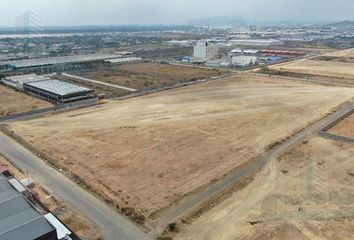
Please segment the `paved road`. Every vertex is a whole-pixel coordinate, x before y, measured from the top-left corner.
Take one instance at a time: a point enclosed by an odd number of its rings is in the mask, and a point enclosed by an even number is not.
[[[67,77],[76,79],[92,83],[99,85],[107,86],[110,87],[124,90],[132,92],[136,92],[138,90],[130,88],[118,85],[107,83],[99,81],[86,78],[73,75],[68,74],[66,73],[62,73],[62,75]]]
[[[0,151],[3,155],[17,166],[24,170],[28,171],[31,176],[35,181],[43,183],[43,185],[53,191],[60,200],[64,200],[83,212],[95,223],[103,230],[107,240],[146,240],[150,238],[137,227],[105,205],[104,203],[84,190],[64,176],[49,166],[42,160],[37,157],[32,153],[16,142],[2,133],[0,133]]]
[[[271,74],[271,76],[272,78],[283,79],[291,80],[299,82],[305,82],[321,84],[329,85],[334,86],[350,88],[354,88],[354,84],[347,84],[343,83],[333,82],[326,80],[317,80],[309,79],[298,77],[292,77],[279,75]],[[261,76],[269,76],[269,74],[247,72],[247,74],[250,73],[254,75]]]
[[[180,218],[197,209],[204,203],[205,204],[214,197],[230,189],[241,180],[248,176],[251,176],[262,168],[266,164],[273,159],[277,158],[297,145],[308,138],[310,136],[319,132],[323,128],[342,116],[349,111],[354,108],[354,102],[351,102],[332,114],[315,123],[292,137],[288,140],[262,156],[252,165],[234,173],[224,178],[203,191],[184,199],[176,206],[164,212],[158,220],[158,225],[152,235],[157,236],[164,227]]]

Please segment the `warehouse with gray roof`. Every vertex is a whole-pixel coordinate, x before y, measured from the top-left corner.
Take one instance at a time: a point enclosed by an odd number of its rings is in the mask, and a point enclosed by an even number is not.
[[[28,194],[24,195],[20,192],[25,192],[29,193],[28,189],[16,178],[10,174],[6,177],[0,173],[0,239],[3,240],[80,240],[80,238],[73,232],[51,212],[47,208],[43,208],[43,204],[35,200],[35,197],[28,198]],[[33,199],[30,202],[29,199]]]
[[[59,64],[80,63],[97,61],[101,61],[109,59],[113,59],[117,58],[117,54],[86,54],[84,55],[67,56],[57,57],[42,58],[32,59],[27,59],[11,61],[6,61],[0,62],[0,66],[6,66],[10,68],[18,69],[29,68],[48,66]]]
[[[95,91],[91,89],[77,85],[62,81],[53,79],[49,80],[38,81],[25,83],[23,85],[24,90],[45,99],[59,103],[66,103],[95,98],[96,96]]]
[[[57,240],[57,233],[55,228],[48,222],[44,216],[40,214],[30,202],[11,185],[7,179],[0,174],[0,239],[9,240]]]

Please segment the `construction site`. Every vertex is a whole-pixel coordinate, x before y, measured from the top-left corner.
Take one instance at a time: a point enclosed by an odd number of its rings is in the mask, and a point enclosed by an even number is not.
[[[288,137],[320,119],[341,104],[352,99],[354,93],[354,89],[322,86],[293,82],[287,80],[249,74],[245,74],[240,76],[150,95],[121,101],[109,101],[104,105],[22,122],[15,122],[8,125],[9,130],[33,146],[54,162],[58,169],[71,172],[94,192],[109,202],[143,215],[148,219],[158,219],[163,211],[190,194],[206,188],[214,182],[244,165],[252,162],[271,147],[275,146]]]

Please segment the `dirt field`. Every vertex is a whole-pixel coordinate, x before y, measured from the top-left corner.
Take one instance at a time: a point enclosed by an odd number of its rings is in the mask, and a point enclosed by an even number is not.
[[[353,84],[354,82],[354,63],[333,62],[327,61],[303,60],[271,66],[269,68],[272,70],[290,72],[305,74],[325,76],[331,77],[340,78],[350,79]]]
[[[98,227],[94,226],[92,222],[81,212],[79,212],[72,207],[59,202],[59,201],[52,196],[41,186],[37,183],[31,190],[33,194],[37,196],[40,200],[66,224],[79,236],[83,239],[88,240],[98,240],[102,235]],[[28,177],[7,161],[4,157],[0,155],[0,166],[5,167],[17,178],[21,179]]]
[[[72,72],[72,74],[91,79],[141,90],[144,89],[157,87],[188,81],[207,78],[214,76],[219,76],[221,73],[217,71],[205,69],[187,67],[175,66],[166,64],[150,63],[136,63],[130,64],[104,66],[100,66],[92,72]]]
[[[343,135],[347,136],[352,137],[354,138],[354,114],[352,114],[352,115],[342,121],[336,125],[336,126],[329,130],[331,133],[340,134],[338,135]]]
[[[340,104],[354,97],[354,89],[309,85],[261,76],[248,75],[226,80],[210,82],[170,91],[122,101],[110,101],[104,105],[29,121],[11,124],[10,128],[48,155],[56,159],[59,165],[68,167],[97,190],[106,194],[123,206],[132,207],[147,215],[159,211],[191,191],[204,186],[240,165],[249,161],[263,153],[267,146],[301,129],[314,120],[320,118]]]
[[[354,144],[336,142],[321,138],[315,137],[273,162],[269,166],[256,176],[255,180],[243,189],[236,192],[229,198],[199,218],[191,225],[180,226],[180,232],[175,239],[180,240],[226,240],[243,239],[250,240],[283,239],[344,239],[352,239],[354,232]]]
[[[324,55],[324,56],[335,57],[336,57],[353,58],[354,56],[354,48],[350,48],[352,49],[349,49],[341,51],[329,53]]]
[[[14,114],[18,113],[27,112],[33,110],[44,108],[52,106],[50,103],[39,99],[28,95],[23,93],[17,92],[14,90],[5,86],[1,85],[0,86],[0,116],[5,116]]]
[[[317,60],[334,62],[353,63],[354,63],[354,49],[349,49],[341,51],[326,54],[315,59]]]
[[[117,97],[126,95],[130,92],[124,90],[110,87],[99,85],[71,78],[60,75],[56,75],[55,78],[56,79],[65,81],[71,83],[86,87],[87,87],[94,90],[96,93],[100,94],[104,94],[106,98]]]

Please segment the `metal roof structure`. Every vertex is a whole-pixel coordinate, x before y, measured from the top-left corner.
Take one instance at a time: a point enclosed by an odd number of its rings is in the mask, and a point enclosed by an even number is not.
[[[59,221],[52,213],[49,213],[45,215],[44,216],[51,225],[55,227],[57,231],[57,235],[58,239],[64,239],[66,237],[71,235],[72,234],[70,230]]]
[[[27,201],[25,197],[14,189],[10,184],[7,179],[0,174],[0,239],[13,240],[31,240],[39,238],[43,236],[56,234],[55,228]]]
[[[46,75],[28,74],[26,75],[21,75],[11,76],[5,77],[5,80],[21,83],[22,84],[28,82],[32,82],[36,81],[45,80],[49,79],[49,77],[50,76]]]
[[[87,54],[85,55],[66,56],[60,57],[41,58],[33,59],[18,60],[12,61],[6,61],[0,62],[0,66],[8,66],[16,68],[26,68],[31,67],[48,66],[58,64],[73,63],[86,62],[104,60],[110,59],[117,58],[117,55],[109,54]]]
[[[142,59],[143,58],[133,57],[127,57],[125,58],[118,58],[105,60],[106,62],[115,63],[122,63],[126,62],[141,61]]]
[[[37,88],[43,90],[47,92],[54,93],[60,96],[64,96],[78,93],[87,92],[91,92],[92,90],[88,88],[69,83],[62,81],[56,80],[52,79],[54,80],[46,80],[27,83],[26,84],[26,85]]]
[[[46,75],[28,74],[27,75],[23,75],[9,76],[2,80],[5,83],[17,85],[16,84],[22,85],[25,83],[39,81],[45,80],[49,80],[51,76],[47,75]]]

